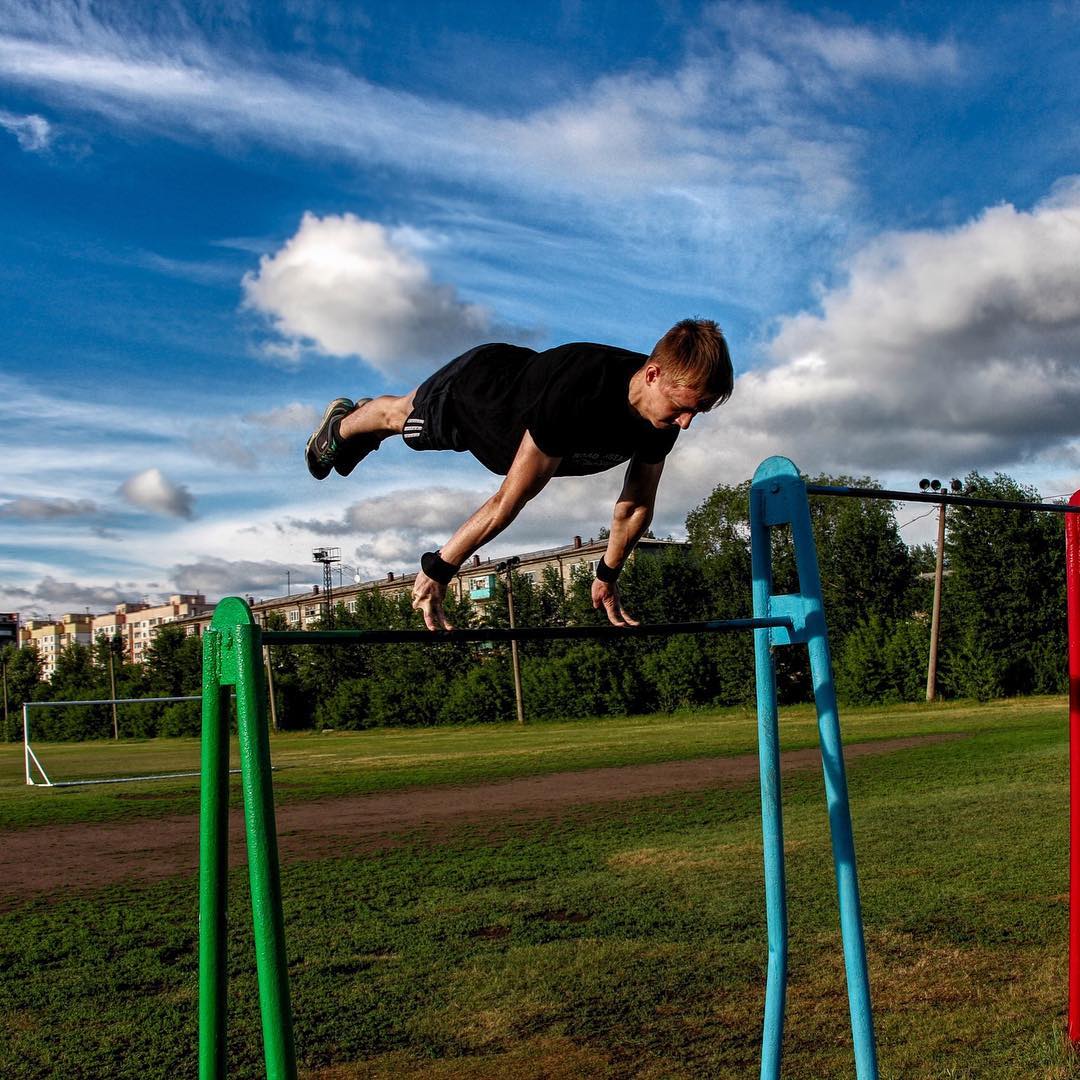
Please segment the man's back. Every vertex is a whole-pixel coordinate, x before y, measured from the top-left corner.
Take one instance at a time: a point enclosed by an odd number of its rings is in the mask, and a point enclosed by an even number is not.
[[[601,344],[578,342],[540,352],[502,343],[481,346],[462,357],[460,368],[455,362],[446,383],[450,419],[456,430],[454,442],[494,472],[505,476],[527,429],[543,452],[563,459],[556,475],[585,475],[609,469],[641,454],[646,461],[659,461],[669,452],[679,429],[658,430],[632,410],[629,403],[630,378],[647,359],[643,354]]]

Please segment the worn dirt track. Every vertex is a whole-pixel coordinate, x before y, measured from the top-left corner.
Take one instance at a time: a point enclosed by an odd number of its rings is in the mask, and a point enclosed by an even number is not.
[[[284,804],[276,809],[282,862],[342,856],[396,845],[404,833],[429,832],[433,841],[457,826],[552,818],[570,809],[750,782],[758,775],[757,754],[566,772],[460,787],[439,787]],[[117,822],[46,826],[0,832],[0,909],[9,909],[31,897],[92,889],[122,882],[142,882],[196,874],[198,865],[198,819],[195,814]],[[887,753],[952,737],[927,735],[846,745],[845,760]],[[230,865],[246,862],[242,818],[236,810],[230,814]],[[783,773],[820,766],[817,748],[783,753]]]

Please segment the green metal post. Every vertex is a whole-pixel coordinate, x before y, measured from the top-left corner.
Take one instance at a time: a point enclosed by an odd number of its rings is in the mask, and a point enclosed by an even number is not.
[[[203,853],[201,861],[200,928],[200,1080],[217,1080],[224,1075],[226,1036],[225,938],[227,851],[228,706],[223,688],[233,685],[236,691],[240,759],[266,1072],[268,1080],[295,1080],[296,1072],[269,751],[261,657],[261,634],[246,603],[232,596],[218,604],[204,644],[204,696]]]
[[[226,953],[227,901],[228,751],[229,693],[220,683],[219,647],[220,631],[210,630],[205,635],[203,645],[202,753],[200,836],[199,977],[199,1080],[222,1080],[226,1069],[227,983]]]
[[[238,729],[252,907],[266,1068],[268,1080],[294,1080],[296,1073],[275,818],[273,802],[260,629],[253,623],[236,627],[237,701]]]

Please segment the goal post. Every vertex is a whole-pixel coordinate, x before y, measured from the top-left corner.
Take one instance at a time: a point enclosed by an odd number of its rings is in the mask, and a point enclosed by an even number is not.
[[[32,709],[79,706],[192,702],[201,701],[201,695],[191,696],[169,696],[165,697],[94,699],[67,701],[24,702],[22,707],[25,777],[28,786],[58,787],[169,779],[199,775],[201,770],[159,772],[128,776],[53,780],[46,771],[32,743],[30,713]]]

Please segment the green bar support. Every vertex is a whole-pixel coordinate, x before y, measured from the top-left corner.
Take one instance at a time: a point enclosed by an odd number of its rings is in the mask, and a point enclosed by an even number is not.
[[[226,1045],[226,978],[228,767],[228,686],[235,686],[245,823],[266,1073],[269,1080],[295,1080],[296,1070],[272,788],[270,755],[261,659],[261,633],[245,602],[232,596],[219,603],[204,640],[203,765],[200,872],[200,1080],[218,1080],[225,1075]]]
[[[219,632],[213,631],[204,635],[203,654],[202,750],[200,836],[199,977],[199,1080],[219,1080],[225,1076],[227,1008],[226,999],[228,766],[229,694],[219,680]]]

